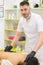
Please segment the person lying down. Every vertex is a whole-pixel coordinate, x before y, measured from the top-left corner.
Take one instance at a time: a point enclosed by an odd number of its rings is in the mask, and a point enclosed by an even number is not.
[[[27,62],[24,62],[25,59],[27,55],[26,54],[20,53],[8,52],[0,51],[0,61],[4,60],[3,59],[7,60],[13,65],[39,65],[39,62],[37,58],[35,57],[34,57]],[[7,65],[6,63],[5,65]],[[2,62],[1,61],[1,63],[2,63]],[[0,63],[0,65],[1,65],[1,64]]]

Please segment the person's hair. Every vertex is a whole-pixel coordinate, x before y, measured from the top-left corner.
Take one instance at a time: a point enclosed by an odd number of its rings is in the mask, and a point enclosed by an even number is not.
[[[25,62],[21,63],[21,62],[17,64],[20,65],[39,65],[39,62],[37,58],[35,57],[33,57],[33,58],[28,61],[29,62]]]
[[[20,2],[20,6],[28,5],[29,7],[29,2],[25,1],[21,1],[23,2]]]

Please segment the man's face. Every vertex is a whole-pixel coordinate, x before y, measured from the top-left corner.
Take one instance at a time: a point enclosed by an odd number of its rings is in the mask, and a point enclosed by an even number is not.
[[[23,17],[25,17],[25,18],[29,16],[30,10],[30,6],[26,5],[22,5],[24,6],[20,6],[20,10]]]

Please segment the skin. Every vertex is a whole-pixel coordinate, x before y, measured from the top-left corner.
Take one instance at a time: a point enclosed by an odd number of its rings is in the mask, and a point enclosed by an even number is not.
[[[4,60],[2,59],[9,60],[13,65],[17,65],[19,62],[23,62],[25,60],[26,56],[26,54],[14,53],[15,52],[10,53],[12,52],[8,52],[0,51],[0,60]]]
[[[30,6],[26,5],[22,6],[20,6],[20,10],[23,17],[28,21],[29,19],[28,20],[28,15],[29,15],[31,10]],[[43,43],[43,31],[39,32],[38,31],[39,37],[38,42],[37,42],[35,47],[34,47],[33,51],[37,52],[39,50]],[[14,39],[11,44],[11,46],[12,46],[17,43],[17,42],[21,36],[22,34],[22,32],[16,32],[15,38]]]

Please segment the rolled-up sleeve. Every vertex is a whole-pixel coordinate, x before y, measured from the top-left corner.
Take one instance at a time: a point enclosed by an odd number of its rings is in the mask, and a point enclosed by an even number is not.
[[[17,31],[19,32],[23,32],[22,21],[20,20],[18,24]]]
[[[37,20],[37,22],[38,32],[42,32],[43,30],[43,21],[40,15]]]

